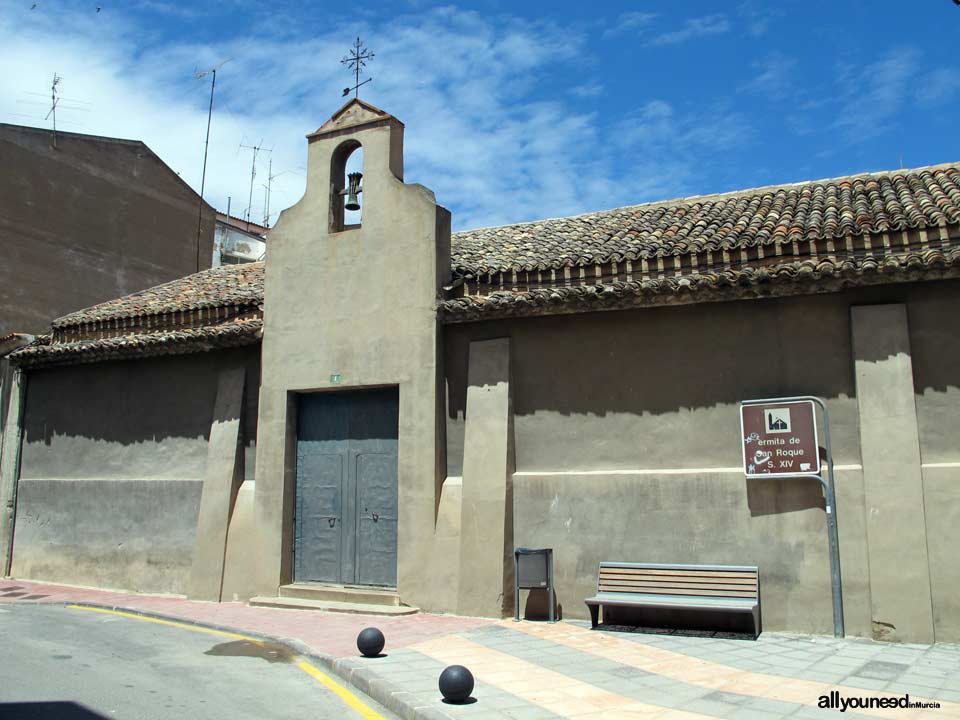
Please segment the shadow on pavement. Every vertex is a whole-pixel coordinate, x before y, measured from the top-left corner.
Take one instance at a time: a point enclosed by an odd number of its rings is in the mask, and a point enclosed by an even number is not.
[[[109,716],[101,714],[72,701],[44,701],[39,702],[0,703],[0,716],[6,720],[106,720]]]

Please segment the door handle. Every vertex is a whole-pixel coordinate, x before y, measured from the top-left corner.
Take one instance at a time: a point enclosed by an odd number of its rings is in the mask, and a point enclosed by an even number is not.
[[[335,526],[336,522],[336,518],[328,518],[329,527],[332,528]]]

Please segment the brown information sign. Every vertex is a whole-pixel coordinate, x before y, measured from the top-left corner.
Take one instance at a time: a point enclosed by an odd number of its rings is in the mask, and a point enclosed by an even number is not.
[[[741,404],[741,431],[743,454],[743,468],[747,478],[779,476],[820,475],[820,462],[814,403],[807,400],[783,402],[772,401]]]

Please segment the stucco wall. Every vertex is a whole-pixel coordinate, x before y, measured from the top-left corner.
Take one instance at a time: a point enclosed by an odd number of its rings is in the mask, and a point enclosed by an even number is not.
[[[912,293],[908,309],[921,463],[934,629],[938,641],[960,641],[960,565],[956,558],[956,548],[960,547],[960,324],[954,321],[960,313],[960,295],[957,284],[941,283]]]
[[[448,476],[460,476],[469,342],[490,337],[510,336],[517,473],[513,476],[515,545],[554,547],[559,599],[568,617],[587,617],[583,598],[595,591],[597,564],[601,559],[664,562],[758,564],[761,568],[765,628],[822,633],[832,632],[829,571],[823,497],[816,481],[747,482],[740,471],[738,403],[741,399],[811,394],[827,399],[835,455],[847,633],[872,634],[864,495],[851,341],[850,306],[859,304],[905,303],[908,310],[924,471],[932,593],[939,640],[957,640],[955,599],[960,591],[960,573],[950,565],[947,547],[959,547],[960,472],[960,406],[955,402],[960,384],[960,332],[944,320],[960,313],[960,283],[944,282],[885,287],[833,295],[691,306],[448,326],[446,343]]]
[[[58,134],[57,147],[51,148],[51,135],[47,130],[0,124],[0,153],[4,170],[0,177],[0,241],[4,249],[4,260],[0,265],[0,336],[12,331],[38,333],[48,332],[52,318],[178,278],[211,265],[213,242],[214,211],[205,205],[198,250],[198,195],[142,143],[64,133]]]
[[[498,327],[487,325],[448,327],[448,381],[452,387],[449,414],[453,419],[463,413],[462,373],[468,339],[504,333],[513,339],[517,471],[738,467],[741,461],[736,420],[739,399],[813,393],[829,399],[837,463],[857,463],[856,417],[849,336],[848,304],[828,295],[809,299],[702,305],[521,320]],[[450,448],[451,475],[456,466],[455,448]],[[458,436],[455,419],[447,436]]]
[[[245,365],[251,385],[249,399],[255,419],[259,358],[257,348],[39,370],[29,372],[13,554],[12,574],[17,577],[144,591],[183,593],[191,565],[219,368],[230,363]],[[246,436],[247,456],[255,452],[255,434]]]

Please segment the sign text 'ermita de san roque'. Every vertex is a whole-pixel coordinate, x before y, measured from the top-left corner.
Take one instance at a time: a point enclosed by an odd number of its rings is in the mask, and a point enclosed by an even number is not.
[[[744,471],[747,477],[763,477],[793,475],[819,475],[820,463],[814,402],[806,400],[800,401],[741,405],[741,422]]]

